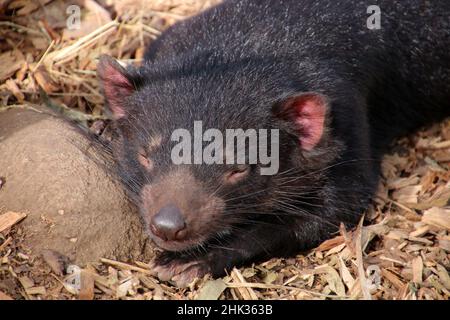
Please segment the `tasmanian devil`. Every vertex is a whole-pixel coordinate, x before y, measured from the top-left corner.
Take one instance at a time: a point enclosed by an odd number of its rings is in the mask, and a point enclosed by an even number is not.
[[[154,262],[154,270],[162,280],[172,279],[182,284],[207,273],[219,276],[232,267],[274,257],[290,256],[316,245],[337,231],[341,222],[349,226],[357,222],[368,205],[377,185],[381,156],[393,139],[425,124],[450,116],[450,2],[446,0],[379,0],[373,10],[373,1],[321,0],[230,0],[172,26],[148,46],[142,66],[124,68],[111,57],[102,56],[97,67],[115,132],[112,147],[121,180],[139,207],[149,235],[156,245],[165,250]],[[182,139],[173,139],[173,133],[180,128],[195,136],[195,122],[201,122],[202,130],[215,129],[224,134],[229,129],[240,129],[244,132],[257,132],[258,138],[262,138],[261,129],[268,130],[267,139],[275,138],[273,132],[278,132],[277,144],[268,143],[267,154],[279,154],[278,169],[275,174],[261,174],[267,163],[236,163],[174,162],[173,152]],[[211,156],[229,160],[235,155],[227,150],[215,149]],[[214,140],[210,137],[199,142],[201,148]],[[249,147],[244,159],[251,156]],[[194,146],[194,137],[187,145]]]

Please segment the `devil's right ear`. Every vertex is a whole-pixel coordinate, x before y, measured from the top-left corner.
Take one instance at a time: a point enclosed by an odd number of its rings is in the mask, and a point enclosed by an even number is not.
[[[108,104],[109,109],[114,119],[117,120],[126,116],[127,112],[125,108],[124,100],[135,91],[135,87],[126,70],[112,57],[105,55],[101,55],[97,67],[97,74],[103,88],[103,91]]]
[[[290,123],[295,129],[298,139],[300,147],[306,151],[310,151],[316,147],[320,142],[325,131],[325,121],[328,108],[328,99],[321,94],[314,92],[306,92],[289,97],[281,101],[274,106],[272,111],[276,117]]]

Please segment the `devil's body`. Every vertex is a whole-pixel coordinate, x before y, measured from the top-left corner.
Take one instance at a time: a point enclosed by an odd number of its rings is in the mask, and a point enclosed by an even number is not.
[[[177,252],[166,252],[156,261],[163,278],[183,275],[194,276],[209,272],[216,276],[233,266],[278,256],[288,256],[316,245],[337,231],[340,221],[352,226],[360,219],[377,186],[381,157],[395,138],[450,115],[450,3],[446,0],[422,1],[418,0],[400,1],[390,0],[376,1],[381,11],[380,29],[369,29],[367,25],[369,1],[295,0],[284,1],[231,0],[172,26],[147,48],[144,64],[140,68],[127,70],[127,77],[133,85],[134,92],[124,98],[124,107],[130,116],[118,119],[119,135],[129,143],[119,145],[118,160],[122,179],[130,191],[140,197],[151,197],[141,189],[146,185],[158,185],[174,167],[170,160],[170,135],[176,128],[191,128],[194,121],[201,120],[205,127],[223,130],[227,128],[280,128],[280,174],[266,179],[251,171],[246,180],[234,186],[221,188],[216,195],[224,201],[223,217],[208,216],[213,230],[203,241]],[[276,115],[281,101],[302,93],[313,93],[325,97],[327,102],[324,134],[312,150],[305,151],[297,146],[299,138],[293,126],[285,116]],[[143,175],[137,161],[129,156],[152,135],[163,136],[158,151],[150,155],[154,171],[148,176]],[[222,171],[216,166],[197,165],[187,169],[206,194],[213,194]],[[232,201],[240,196],[242,201]]]

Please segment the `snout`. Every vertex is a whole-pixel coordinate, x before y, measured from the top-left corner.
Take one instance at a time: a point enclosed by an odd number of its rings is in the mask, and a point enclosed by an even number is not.
[[[208,234],[201,236],[194,237],[193,234],[196,234],[194,221],[186,218],[186,214],[177,206],[172,204],[171,205],[167,205],[160,209],[154,216],[150,218],[149,225],[149,233],[150,237],[156,245],[162,249],[170,251],[181,251],[190,249],[206,241]]]
[[[184,240],[187,234],[187,225],[182,213],[178,207],[174,205],[168,205],[160,209],[152,218],[150,224],[150,228],[153,234],[157,237],[164,241],[180,241]]]
[[[159,248],[169,251],[186,251],[204,244],[216,235],[219,230],[216,223],[224,209],[224,201],[220,198],[211,195],[208,189],[204,188],[202,182],[194,178],[190,171],[179,168],[158,178],[154,183],[145,185],[142,189],[140,195],[140,209],[149,237]]]

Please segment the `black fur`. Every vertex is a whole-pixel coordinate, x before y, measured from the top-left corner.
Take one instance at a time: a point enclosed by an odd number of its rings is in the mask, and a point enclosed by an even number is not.
[[[237,186],[221,188],[219,195],[230,200],[221,219],[213,222],[223,230],[212,236],[210,241],[202,244],[205,249],[179,253],[165,253],[156,264],[167,266],[197,260],[202,262],[201,271],[221,275],[226,268],[276,256],[288,256],[318,244],[337,230],[340,221],[353,226],[366,208],[377,185],[381,156],[395,138],[450,115],[450,2],[446,0],[376,0],[382,11],[380,31],[366,28],[367,7],[375,1],[311,0],[231,0],[171,27],[147,48],[144,65],[137,69],[130,69],[128,76],[135,84],[136,92],[123,100],[129,116],[117,121],[121,151],[118,160],[122,179],[132,194],[138,195],[143,185],[155,182],[171,169],[170,151],[173,145],[169,137],[176,128],[192,128],[194,120],[202,120],[205,128],[281,128],[281,174],[272,177],[260,176],[254,166],[248,178]],[[327,132],[318,146],[312,152],[305,152],[299,148],[295,135],[289,129],[289,124],[273,115],[280,101],[302,92],[316,92],[326,96],[329,102]],[[162,135],[162,145],[152,156],[155,167],[151,175],[145,174],[135,157],[137,148],[144,146],[152,135]],[[212,192],[216,189],[226,166],[193,165],[190,170]]]

